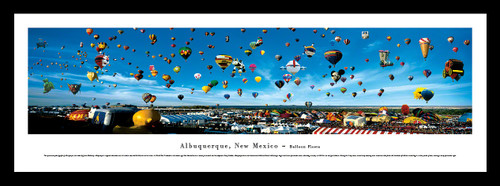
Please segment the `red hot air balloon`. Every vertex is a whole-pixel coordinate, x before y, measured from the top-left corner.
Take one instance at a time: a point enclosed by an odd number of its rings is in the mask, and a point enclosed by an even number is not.
[[[458,47],[453,47],[452,51],[453,50],[455,52],[459,51],[458,50]]]
[[[408,115],[409,113],[409,106],[407,104],[403,104],[405,105],[402,105],[401,110],[402,114],[404,115]]]

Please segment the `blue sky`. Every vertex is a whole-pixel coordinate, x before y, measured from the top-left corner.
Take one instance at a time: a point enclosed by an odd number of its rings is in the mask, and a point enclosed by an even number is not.
[[[158,96],[155,105],[239,105],[303,105],[307,101],[312,101],[314,105],[421,105],[472,105],[472,50],[473,44],[471,28],[327,28],[312,28],[298,27],[294,32],[286,28],[247,28],[244,33],[238,28],[198,28],[193,32],[188,28],[111,28],[94,28],[94,33],[88,36],[85,28],[29,28],[28,33],[28,85],[28,105],[68,105],[75,104],[102,105],[107,102],[142,106],[147,104],[143,102],[141,97],[144,92]],[[99,73],[99,79],[104,83],[92,82],[86,77],[87,71],[94,71],[96,51],[89,43],[106,42],[110,47],[103,51],[111,57],[110,66],[103,67],[109,72]],[[226,54],[243,61],[248,71],[231,77],[232,65],[223,72],[214,61],[217,54]],[[277,80],[282,80],[282,76],[289,72],[279,70],[297,55],[303,56],[298,63],[308,68],[299,72],[279,90],[273,83]],[[444,64],[449,59],[458,59],[464,62],[464,75],[458,82],[441,76]],[[343,53],[343,57],[334,68],[328,68],[330,64],[324,57],[323,52],[336,48]],[[434,97],[426,104],[424,100],[413,99],[413,91],[419,87],[425,87],[435,92]],[[355,66],[354,72],[348,69],[343,76],[347,78],[346,82],[339,81],[330,87],[330,71]],[[428,37],[434,47],[424,62],[418,41],[421,37]],[[389,50],[393,66],[383,68],[379,66],[379,50]],[[263,38],[263,44],[257,47],[249,57],[244,53],[244,49],[250,49],[249,43],[257,40],[258,36]],[[48,78],[57,87],[47,94],[43,94],[43,78]],[[190,47],[193,52],[186,62],[179,54],[178,49],[184,46]],[[75,95],[70,92],[66,84],[82,83],[81,92]],[[200,89],[212,80],[216,80],[220,83],[206,94]],[[317,53],[310,58],[303,54],[304,47],[313,44]],[[176,82],[169,88],[165,87],[166,83],[161,77],[162,73],[170,75]],[[47,48],[34,49],[39,37],[48,42]],[[140,69],[144,71],[144,78],[138,81],[128,74],[135,73]],[[349,46],[339,42],[331,42],[336,36],[350,40]],[[150,45],[149,34],[157,34],[158,40],[155,45]],[[149,65],[154,65],[159,75],[150,77]],[[76,59],[78,50],[87,52],[87,58]],[[424,69],[430,69],[433,73],[427,79],[422,73]],[[368,39],[361,39],[361,31],[369,31],[370,35]],[[292,82],[297,76],[303,82],[298,86]],[[293,97],[284,104],[283,100],[289,92]],[[257,69],[252,73],[248,66],[256,63]],[[181,66],[181,71],[177,74],[172,70],[176,66]],[[221,86],[224,79],[229,82],[226,90]],[[129,50],[117,47],[118,44],[131,46]],[[192,76],[201,72],[202,76],[198,81]],[[70,65],[67,69],[60,67],[54,63]],[[259,84],[253,79],[257,76],[261,76],[262,80]],[[381,98],[377,94],[382,87],[385,91]],[[447,40],[450,35],[456,40],[451,44]],[[340,92],[341,86],[347,88],[345,95]],[[241,97],[237,94],[238,87],[244,91]],[[412,40],[408,46],[404,42],[405,37]],[[170,65],[159,54],[172,60]],[[215,32],[214,36],[205,36],[205,32]],[[463,44],[463,40],[470,40],[471,44],[467,46]],[[279,62],[275,58],[276,53],[283,57]],[[253,99],[252,92],[258,92],[259,96]],[[395,78],[392,82],[387,75],[393,74]],[[185,95],[182,101],[176,97],[180,94]],[[33,65],[41,59],[43,65]],[[415,76],[412,81],[407,80],[409,75]],[[242,82],[243,77],[249,79],[246,84]],[[223,94],[231,94],[227,101]],[[94,34],[100,35],[99,39],[93,39]],[[453,52],[452,47],[458,47],[458,52]],[[352,97],[351,92],[357,92],[357,97]],[[107,40],[113,36],[117,36],[116,40]],[[206,69],[207,65],[214,66],[211,70]],[[225,36],[229,36],[229,42],[225,42]],[[387,35],[392,37],[391,41],[386,40]],[[357,85],[358,80],[363,82],[362,86]],[[326,92],[330,92],[333,96],[327,97]],[[124,34],[119,34],[117,30],[123,30]],[[80,68],[80,62],[87,60]],[[145,33],[141,33],[139,29],[145,29]],[[286,41],[290,43],[289,47],[285,46]],[[259,54],[261,50],[265,51],[264,55]],[[401,61],[405,62],[404,66],[399,65]],[[363,88],[367,89],[366,93],[361,92]],[[108,85],[117,84],[116,88]],[[309,85],[316,85],[312,90]],[[145,52],[150,51],[149,58]],[[399,62],[394,58],[400,56]],[[215,48],[207,48],[212,44]],[[84,47],[79,47],[81,41]],[[205,52],[200,56],[199,51]],[[191,95],[191,88],[195,89]]]

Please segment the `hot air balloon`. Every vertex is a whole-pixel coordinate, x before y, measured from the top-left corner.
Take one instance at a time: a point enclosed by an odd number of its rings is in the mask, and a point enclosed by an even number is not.
[[[310,101],[306,101],[305,104],[306,107],[309,108],[312,106],[312,102]]]
[[[100,38],[101,37],[97,34],[94,34],[93,38],[94,36],[94,40],[95,38],[96,40]]]
[[[362,31],[361,35],[362,39],[368,39],[369,37],[369,32],[367,31]]]
[[[164,80],[168,82],[171,78],[171,77],[172,76],[163,74],[162,77]]]
[[[340,80],[344,83],[346,81],[346,77],[341,77],[341,79]]]
[[[301,56],[300,55],[296,55],[295,57],[294,55],[294,60],[298,62],[301,58]]]
[[[257,68],[255,64],[251,64],[249,67],[252,72],[253,73],[256,68]]]
[[[362,90],[364,94],[366,91],[366,89],[364,88]]]
[[[43,79],[44,85],[43,83],[43,87],[44,91],[43,92],[44,94],[49,92],[53,89],[55,88],[52,82],[49,81],[48,78],[44,78],[46,79]]]
[[[447,42],[453,43],[454,39],[455,38],[451,36],[450,37],[449,36],[447,40],[449,41]]]
[[[409,75],[408,77],[409,81],[412,81],[413,80],[413,76]]]
[[[178,99],[182,101],[182,100],[184,97],[184,95],[180,94],[178,95]]]
[[[357,93],[356,92],[352,92],[352,96],[355,97],[356,97]]]
[[[211,90],[211,87],[209,86],[204,86],[203,85],[202,90],[206,93]]]
[[[348,39],[344,39],[345,46],[346,44],[347,46],[350,42],[350,40]]]
[[[454,47],[451,49],[455,52],[457,52],[458,51],[458,47]]]
[[[70,90],[70,92],[71,92],[75,95],[80,91],[81,83],[79,84],[67,84]]]
[[[334,68],[335,66],[342,58],[342,53],[338,50],[329,50],[324,53],[324,55],[325,59],[330,62],[333,66]]]
[[[291,80],[292,76],[291,74],[284,74],[283,77],[284,81],[287,83]]]
[[[282,88],[285,83],[283,80],[277,80],[276,82],[275,80],[275,84],[280,90]]]
[[[304,46],[304,52],[307,56],[308,57],[310,58],[311,57],[316,53],[316,49],[314,48],[314,44],[310,45],[312,46]]]
[[[287,42],[285,43],[286,47],[289,47],[291,45],[289,44],[291,43]]]
[[[426,102],[427,104],[429,100],[434,96],[434,92],[433,91],[428,89],[424,89],[421,93],[421,94],[423,98]]]
[[[419,87],[412,93],[414,94],[414,98],[417,99],[423,99],[422,95],[421,94],[422,91],[426,89],[428,88],[425,88]]]
[[[400,65],[403,66],[406,64],[404,62],[400,62]]]
[[[248,56],[252,54],[252,50],[248,49],[247,49],[243,52]]]
[[[294,82],[298,87],[300,85],[301,81],[299,78],[296,78],[294,81]]]
[[[330,92],[326,92],[326,96],[328,97],[332,94]]]
[[[258,95],[258,92],[253,92],[252,95],[255,99]]]
[[[407,104],[403,104],[401,108],[401,113],[404,115],[408,115],[409,113],[409,106]]]
[[[229,81],[225,80],[223,82],[222,80],[223,87],[224,89],[228,87],[228,82]]]
[[[151,95],[151,98],[149,102],[152,103],[154,103],[156,101],[157,97],[155,95]]]
[[[190,56],[192,52],[191,48],[187,47],[181,47],[178,51],[181,56],[181,57],[185,59],[186,62],[189,56]]]
[[[336,83],[340,78],[341,80],[341,76],[346,72],[342,69],[341,68],[338,72],[333,70],[332,72],[331,70],[331,77]]]
[[[147,103],[151,100],[152,96],[150,93],[143,93],[142,98],[145,103]]]
[[[247,78],[243,78],[242,81],[242,82],[246,84],[248,81],[248,79]]]
[[[108,65],[109,61],[109,56],[105,56],[104,54],[100,54],[95,57],[95,62],[101,69],[105,66]]]
[[[330,84],[331,86],[335,86],[333,85],[336,83],[332,82]]]
[[[426,69],[423,71],[424,77],[425,75],[427,79],[431,74],[431,70],[427,69]]]
[[[280,55],[275,55],[275,59],[278,61],[280,61],[282,58],[282,56]]]
[[[139,74],[134,74],[134,78],[138,81],[142,79],[143,77],[142,73],[137,73]]]
[[[445,64],[445,68],[443,71],[443,78],[450,76],[452,80],[456,80],[458,81],[464,74],[463,65],[464,65],[462,61],[455,59],[449,59]]]
[[[226,100],[230,98],[230,95],[228,94],[224,94],[224,98],[226,98]]]
[[[257,43],[258,42],[252,41],[254,42],[250,42],[249,45],[252,49],[255,49],[257,46],[256,47]]]
[[[263,79],[259,76],[257,76],[254,78],[257,83],[258,83]]]
[[[380,64],[381,67],[392,66],[393,66],[393,62],[389,61],[388,58],[389,60],[389,53],[391,53],[387,50],[379,50]]]
[[[394,75],[393,74],[389,74],[389,78],[392,82],[394,79]]]
[[[241,98],[242,93],[242,89],[240,87],[237,91],[237,93]]]
[[[88,79],[91,81],[97,80],[99,82],[98,76],[96,72],[89,72],[88,70],[87,75]]]
[[[199,73],[195,73],[194,76],[195,79],[198,80],[201,78],[201,74]]]
[[[336,36],[335,39],[336,43],[337,42],[341,41],[341,37],[340,36]]]
[[[391,36],[387,36],[386,38],[389,42],[392,38]]]
[[[409,38],[407,38],[404,40],[405,44],[409,45],[411,41],[411,39]]]
[[[286,96],[288,100],[292,100],[290,99],[294,96],[293,95],[292,93],[288,93]]]
[[[151,44],[154,45],[157,41],[157,36],[154,34],[150,34],[149,37],[150,41],[151,39]]]
[[[180,66],[177,66],[173,68],[173,71],[176,73],[180,72],[181,68]]]
[[[343,93],[344,93],[348,90],[344,87],[343,87],[339,90]]]
[[[310,85],[310,88],[313,89],[314,89],[315,85]]]
[[[470,44],[470,40],[466,40],[465,39],[464,44],[468,46]]]
[[[91,28],[87,28],[86,31],[87,34],[90,35],[93,33],[93,29]]]
[[[362,85],[362,81],[358,81],[358,85],[361,86]]]
[[[421,38],[419,41],[419,42],[424,59],[425,61],[428,55],[428,52],[430,44],[430,42],[431,42],[429,38]]]
[[[299,63],[297,61],[293,60],[291,61],[289,61],[286,65],[286,70],[293,75],[295,75],[299,70],[300,72],[301,67]]]
[[[220,54],[215,57],[215,61],[220,68],[224,71],[233,61],[233,58],[232,57],[228,55]]]
[[[212,80],[208,85],[208,86],[213,87],[217,85],[218,85],[218,81],[216,80]]]

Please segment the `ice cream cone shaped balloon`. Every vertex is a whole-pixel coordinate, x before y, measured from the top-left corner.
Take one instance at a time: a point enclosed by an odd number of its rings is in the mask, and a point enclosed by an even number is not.
[[[424,59],[425,61],[428,55],[429,48],[430,42],[431,42],[429,38],[421,38],[419,41],[419,42]]]

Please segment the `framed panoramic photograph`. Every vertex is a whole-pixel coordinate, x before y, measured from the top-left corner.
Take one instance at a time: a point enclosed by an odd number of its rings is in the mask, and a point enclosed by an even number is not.
[[[486,172],[486,14],[15,14],[15,56],[15,171],[54,172],[102,172],[141,172],[145,171],[178,172],[255,172],[259,171],[290,172]]]

